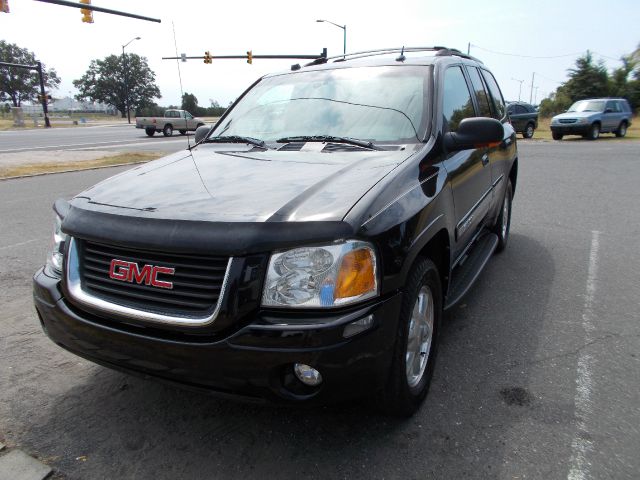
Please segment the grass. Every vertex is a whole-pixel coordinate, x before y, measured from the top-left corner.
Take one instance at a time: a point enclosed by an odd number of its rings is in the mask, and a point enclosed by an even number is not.
[[[601,134],[600,140],[605,140],[616,139],[617,141],[632,140],[640,140],[640,117],[635,117],[632,121],[632,125],[628,128],[626,136],[623,138],[618,138],[613,134]],[[552,140],[552,137],[550,127],[551,118],[539,118],[538,127],[535,132],[532,140]],[[579,136],[565,136],[562,141],[578,141],[583,139]]]
[[[8,166],[6,167],[0,166],[0,178],[4,178],[51,173],[82,170],[125,164],[130,164],[151,161],[164,155],[161,153],[146,153],[124,153],[92,160],[82,161],[53,162],[24,165]]]

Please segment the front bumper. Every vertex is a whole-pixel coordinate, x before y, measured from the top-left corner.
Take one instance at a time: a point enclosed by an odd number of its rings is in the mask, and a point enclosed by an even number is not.
[[[591,124],[579,124],[563,124],[551,125],[550,128],[553,133],[564,135],[584,135],[590,132]]]
[[[339,313],[329,312],[315,324],[283,325],[284,318],[272,313],[259,313],[254,322],[221,337],[199,337],[192,339],[149,334],[143,329],[134,332],[124,326],[120,329],[117,322],[104,323],[101,319],[77,308],[64,298],[59,280],[39,270],[34,277],[34,300],[44,331],[57,344],[78,355],[105,366],[225,396],[265,399],[281,403],[330,403],[374,393],[384,387],[391,363],[402,296],[398,293],[354,310]],[[293,376],[293,363],[305,363],[320,371],[324,380],[318,388],[305,386]],[[373,317],[372,327],[352,337],[344,338],[345,325],[369,316]],[[305,317],[301,312],[298,322]]]

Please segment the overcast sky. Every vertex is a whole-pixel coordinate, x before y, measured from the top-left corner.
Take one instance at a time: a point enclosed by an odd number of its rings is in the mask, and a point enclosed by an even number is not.
[[[63,82],[55,96],[76,94],[72,82],[85,72],[91,59],[122,53],[121,46],[138,35],[141,39],[130,44],[126,50],[147,57],[162,94],[161,105],[179,104],[180,88],[176,61],[161,60],[161,56],[175,56],[172,21],[175,25],[178,53],[202,56],[207,49],[214,55],[244,54],[249,49],[255,54],[317,54],[326,46],[330,56],[342,53],[343,31],[332,25],[314,21],[320,18],[347,25],[347,52],[386,47],[444,45],[465,51],[471,42],[471,53],[481,59],[494,72],[507,99],[518,100],[520,83],[513,79],[525,80],[522,86],[522,100],[529,100],[533,72],[538,101],[556,88],[579,55],[589,49],[611,69],[620,66],[619,57],[634,50],[640,42],[640,0],[617,0],[613,3],[590,0],[470,1],[397,0],[390,2],[325,0],[321,2],[287,1],[244,1],[218,2],[202,0],[166,1],[94,0],[92,4],[161,19],[161,24],[94,12],[94,24],[82,24],[80,10],[28,0],[9,0],[11,14],[0,13],[0,38],[33,51],[48,67],[55,67]],[[195,94],[201,106],[208,106],[211,98],[225,106],[264,73],[287,69],[297,61],[255,60],[252,66],[242,60],[214,60],[210,66],[195,60],[181,63],[183,90]]]

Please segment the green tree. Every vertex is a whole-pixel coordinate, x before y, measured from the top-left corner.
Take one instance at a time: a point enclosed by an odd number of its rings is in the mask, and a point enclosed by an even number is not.
[[[126,114],[125,64],[130,108],[136,110],[151,106],[154,98],[161,98],[160,90],[155,83],[155,74],[149,67],[146,58],[132,53],[126,55],[126,60],[120,55],[110,55],[101,60],[97,59],[92,60],[86,73],[79,79],[73,81],[74,86],[79,90],[76,99],[82,101],[88,100],[103,103],[114,107],[121,112],[123,119]]]
[[[188,93],[184,93],[182,96],[181,108],[188,111],[194,115],[198,115],[198,101],[195,95]]]
[[[585,55],[577,59],[575,68],[569,69],[569,79],[562,87],[569,98],[573,102],[587,98],[600,97],[604,97],[609,95],[609,77],[606,68],[602,62],[595,64],[591,53],[588,50]]]
[[[35,71],[18,68],[1,66],[0,69],[0,101],[11,101],[14,107],[19,107],[23,101],[35,100],[40,92],[38,75]],[[15,63],[25,65],[35,65],[37,61],[33,52],[0,39],[0,61],[10,63]],[[54,68],[47,70],[44,64],[42,64],[45,87],[49,90],[56,88],[60,84],[60,80]]]

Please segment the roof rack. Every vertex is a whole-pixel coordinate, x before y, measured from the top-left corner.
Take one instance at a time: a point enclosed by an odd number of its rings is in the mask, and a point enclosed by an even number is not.
[[[472,56],[463,53],[457,49],[440,46],[432,46],[430,47],[400,47],[363,51],[329,57],[319,58],[311,62],[304,65],[304,67],[325,63],[331,60],[338,62],[374,56],[396,53],[417,52],[436,52],[436,56],[457,56],[483,63],[482,61]]]

